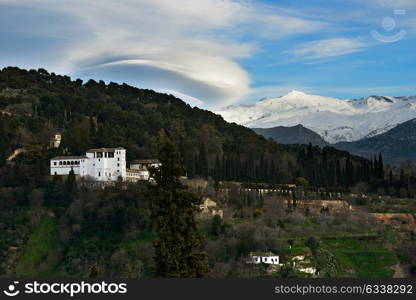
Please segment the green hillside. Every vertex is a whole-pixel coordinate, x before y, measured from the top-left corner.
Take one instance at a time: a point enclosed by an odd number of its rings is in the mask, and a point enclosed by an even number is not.
[[[89,81],[85,83],[41,70],[24,70],[9,67],[0,71],[0,276],[129,277],[149,277],[154,275],[152,242],[155,237],[150,216],[149,184],[145,181],[134,184],[119,183],[104,189],[94,189],[73,180],[49,176],[49,158],[60,155],[78,155],[90,148],[122,146],[127,149],[127,160],[157,157],[159,137],[166,134],[177,143],[186,175],[191,179],[204,178],[209,183],[204,190],[193,189],[200,196],[214,197],[220,206],[230,206],[230,215],[222,221],[201,221],[200,229],[207,237],[206,247],[211,265],[215,267],[214,274],[231,277],[258,276],[247,272],[241,265],[241,258],[251,251],[278,251],[288,246],[279,244],[278,237],[284,237],[285,243],[304,229],[348,233],[366,232],[375,228],[373,223],[338,215],[335,222],[326,218],[329,212],[325,210],[305,217],[284,208],[268,210],[266,200],[261,195],[239,191],[226,197],[218,192],[219,181],[243,182],[243,186],[280,186],[284,184],[296,183],[316,197],[357,189],[377,192],[381,189],[406,196],[412,195],[415,178],[402,170],[393,170],[390,177],[381,157],[370,161],[330,147],[321,148],[310,145],[282,145],[258,135],[250,129],[225,122],[222,117],[211,112],[190,106],[173,96],[120,84]],[[60,148],[49,148],[51,135],[61,133],[63,138]],[[284,199],[297,200],[285,191]],[[346,223],[355,225],[345,229]],[[271,217],[269,213],[282,215]]]

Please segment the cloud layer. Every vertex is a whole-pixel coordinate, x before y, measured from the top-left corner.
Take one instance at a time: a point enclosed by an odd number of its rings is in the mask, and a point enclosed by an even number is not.
[[[0,0],[1,8],[5,16],[13,12],[14,18],[2,19],[6,26],[1,35],[7,39],[15,39],[9,56],[3,55],[1,63],[6,64],[6,57],[16,64],[31,67],[46,67],[58,72],[77,76],[125,82],[138,86],[166,91],[199,99],[207,106],[223,106],[237,101],[250,93],[251,78],[248,72],[243,69],[237,61],[252,56],[258,46],[256,41],[247,37],[251,35],[266,39],[278,39],[292,35],[311,32],[322,28],[321,23],[274,10],[246,1],[220,0],[120,0],[116,1],[108,0],[93,1],[77,0],[58,1],[52,0],[22,0],[18,2],[9,0]],[[30,59],[25,60],[26,51],[22,51],[22,57],[16,54],[16,48],[27,49],[31,44]]]
[[[325,59],[334,57],[341,56],[365,50],[368,45],[369,44],[358,38],[333,38],[329,39],[326,39],[304,43],[299,45],[293,52],[295,56],[307,59]]]
[[[380,29],[380,22],[387,16],[395,17],[398,29],[404,28],[408,33],[405,39],[413,39],[416,32],[416,24],[411,14],[416,5],[415,0],[399,0],[394,3],[386,0],[370,0],[364,3],[356,0],[341,4],[338,0],[279,1],[261,0],[85,0],[0,0],[0,66],[14,65],[26,68],[46,68],[54,72],[87,79],[92,78],[127,83],[136,86],[174,94],[192,104],[207,108],[222,107],[268,93],[273,97],[293,87],[304,87],[315,89],[318,78],[335,78],[328,69],[318,68],[323,64],[337,60],[353,60],[347,66],[358,65],[353,61],[355,52],[362,56],[359,66],[386,55],[382,50],[383,46],[370,36],[370,29]],[[404,16],[394,16],[392,9],[405,9],[408,13]],[[352,84],[357,77],[355,72],[353,78],[344,78],[342,83]],[[412,62],[411,58],[402,55],[403,50],[399,49],[396,56]],[[380,83],[375,82],[370,85],[385,85],[380,77]],[[390,36],[398,31],[384,32],[380,32]],[[367,79],[366,70],[360,70]],[[370,78],[377,78],[378,72]]]

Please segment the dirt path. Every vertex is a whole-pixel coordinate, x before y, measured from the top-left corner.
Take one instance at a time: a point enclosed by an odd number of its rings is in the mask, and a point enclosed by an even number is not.
[[[11,161],[15,158],[22,153],[26,152],[27,150],[23,148],[19,148],[17,149],[5,160],[10,161]]]

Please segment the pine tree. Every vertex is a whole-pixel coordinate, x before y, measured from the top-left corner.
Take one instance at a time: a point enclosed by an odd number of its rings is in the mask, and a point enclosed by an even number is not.
[[[195,195],[187,191],[185,186],[180,182],[179,177],[183,173],[183,168],[180,162],[177,145],[168,138],[164,136],[159,153],[159,159],[162,164],[160,168],[152,170],[152,176],[158,184],[152,187],[152,215],[153,225],[157,235],[157,239],[154,243],[156,266],[156,277],[181,277],[183,278],[202,277],[209,275],[209,270],[205,262],[206,258],[206,253],[201,251],[202,241],[202,237],[197,235],[197,224],[194,218],[195,214],[199,211],[200,199]]]

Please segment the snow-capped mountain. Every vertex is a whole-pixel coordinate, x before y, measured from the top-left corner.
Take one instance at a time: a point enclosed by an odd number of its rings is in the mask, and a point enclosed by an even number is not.
[[[269,128],[279,126],[295,126],[300,124],[322,136],[327,142],[332,144],[344,141],[352,142],[384,133],[402,123],[416,118],[416,97],[407,97],[373,96],[366,98],[350,100],[344,100],[307,94],[297,91],[293,91],[288,94],[278,98],[264,99],[255,103],[243,105],[230,106],[215,112],[223,116],[225,120],[254,128]]]

